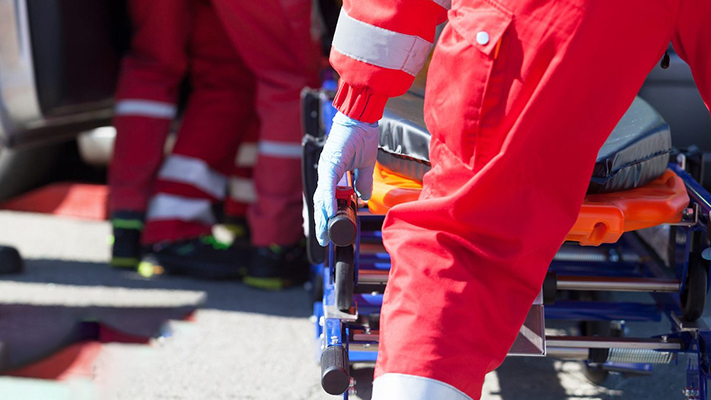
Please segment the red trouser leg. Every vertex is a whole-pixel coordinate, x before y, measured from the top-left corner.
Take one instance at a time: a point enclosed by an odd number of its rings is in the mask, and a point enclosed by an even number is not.
[[[248,1],[214,0],[232,41],[249,68],[255,74],[257,89],[256,108],[260,121],[258,158],[254,173],[254,178],[257,194],[257,203],[248,211],[253,245],[264,246],[273,243],[281,245],[293,244],[302,236],[302,194],[300,168],[301,144],[300,113],[300,92],[304,86],[318,86],[318,48],[311,36],[311,0],[280,0]]]
[[[111,211],[124,210],[144,212],[149,195],[151,184],[162,159],[165,139],[174,116],[179,84],[183,78],[187,67],[186,51],[191,23],[190,0],[130,0],[129,7],[134,29],[131,49],[123,61],[116,96],[115,125],[117,134],[113,157],[109,171],[109,184],[111,191],[109,206]]]
[[[394,261],[382,308],[380,344],[373,400],[442,398],[453,399],[479,398],[485,374],[501,364],[541,286],[549,264],[579,212],[599,148],[632,101],[648,72],[658,63],[672,35],[677,0],[609,2],[582,0],[567,2],[485,0],[451,11],[450,20],[441,38],[431,64],[426,97],[426,120],[432,134],[431,157],[433,168],[425,177],[421,201],[396,206],[387,216],[383,230],[384,242]],[[409,391],[412,382],[433,382],[429,389],[446,391],[448,397]]]
[[[215,202],[224,200],[228,176],[234,169],[236,152],[245,131],[249,129],[254,117],[254,78],[231,45],[222,25],[209,1],[197,1],[195,9],[195,23],[190,49],[192,90],[173,152],[165,161],[156,179],[154,195],[149,206],[143,239],[145,243],[179,240],[209,233],[215,221],[211,208]]]
[[[694,79],[707,108],[711,108],[711,31],[708,26],[711,21],[711,3],[703,0],[682,1],[676,17],[676,29],[671,41],[676,51],[690,66]]]
[[[246,218],[248,207],[255,203],[257,198],[253,179],[254,167],[256,166],[257,154],[257,145],[259,129],[259,122],[255,114],[253,121],[246,126],[244,137],[236,155],[234,167],[229,177],[228,192],[224,210],[226,216],[231,217]]]

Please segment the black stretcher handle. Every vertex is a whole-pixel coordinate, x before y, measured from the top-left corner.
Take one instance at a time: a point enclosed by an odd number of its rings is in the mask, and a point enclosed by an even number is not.
[[[350,387],[350,381],[348,357],[345,348],[340,346],[329,346],[321,353],[321,385],[326,392],[332,395],[341,395]]]
[[[353,206],[353,188],[346,186],[338,186],[336,191],[337,205],[337,211],[335,216],[329,219],[328,224],[328,235],[331,242],[338,247],[343,247],[352,245],[355,241],[357,233],[356,216]]]
[[[329,238],[333,244],[339,247],[344,247],[353,244],[356,238],[356,216],[354,211],[350,204],[350,200],[338,200],[338,209],[336,215],[329,220],[328,225],[328,232]]]

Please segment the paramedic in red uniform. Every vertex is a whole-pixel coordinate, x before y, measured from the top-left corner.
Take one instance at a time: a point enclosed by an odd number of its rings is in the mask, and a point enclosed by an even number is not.
[[[244,283],[264,289],[276,290],[308,278],[308,269],[303,242],[301,155],[300,93],[305,86],[319,87],[318,72],[320,57],[318,38],[319,32],[312,28],[312,0],[265,0],[255,1],[233,0],[212,0],[235,49],[255,78],[256,94],[255,107],[259,120],[257,156],[253,179],[256,190],[256,202],[247,210],[253,250]]]
[[[373,391],[373,400],[479,399],[485,374],[497,368],[505,357],[543,283],[548,266],[577,217],[599,149],[630,104],[649,71],[660,61],[670,41],[682,59],[688,62],[707,107],[711,102],[711,4],[705,0],[633,0],[621,2],[590,0],[549,1],[543,0],[454,0],[431,62],[425,97],[425,120],[431,135],[431,171],[425,175],[420,200],[391,208],[383,227],[383,241],[393,261],[382,309],[380,345]],[[319,164],[319,184],[315,197],[318,235],[322,244],[327,242],[325,221],[335,214],[334,187],[345,170],[359,170],[356,188],[364,199],[369,197],[372,185],[371,175],[377,147],[377,126],[387,99],[404,93],[427,58],[437,23],[442,22],[449,0],[345,0],[331,51],[331,62],[342,78],[334,103],[339,111]]]
[[[131,0],[129,5],[134,31],[131,49],[123,61],[117,93],[114,124],[118,132],[109,178],[111,191],[110,206],[115,236],[112,265],[130,267],[137,265],[140,254],[139,240],[142,233],[144,243],[158,245],[153,250],[169,265],[174,258],[183,264],[183,272],[200,273],[207,269],[210,277],[237,277],[237,252],[214,245],[214,240],[208,240],[215,217],[212,213],[213,203],[226,200],[232,218],[245,220],[246,206],[254,196],[251,189],[249,157],[243,156],[256,147],[257,123],[254,107],[254,79],[233,48],[208,0]],[[180,85],[187,73],[192,89],[183,117],[177,141],[171,154],[163,161],[166,138],[175,119]],[[233,196],[226,196],[228,181],[233,187],[243,181],[238,190],[232,190]]]
[[[236,0],[162,0],[153,2],[132,1],[130,5],[136,27],[132,51],[124,62],[116,107],[118,139],[111,174],[112,197],[111,204],[115,227],[141,227],[141,212],[147,212],[142,242],[149,245],[162,263],[174,263],[175,269],[202,270],[212,277],[235,277],[239,267],[249,268],[250,283],[276,288],[288,283],[289,261],[304,270],[298,242],[301,236],[301,195],[297,146],[300,141],[298,103],[300,88],[316,82],[317,54],[310,33],[310,2],[302,0],[293,1],[283,7],[275,1],[252,5]],[[251,203],[250,215],[255,251],[219,246],[209,235],[215,217],[212,211],[214,203],[225,200],[229,180],[228,211],[239,214],[247,211],[244,204]],[[190,71],[192,89],[174,151],[161,166],[163,143],[175,115],[178,86],[186,70]],[[236,146],[251,133],[261,139],[249,151],[243,145],[236,157],[238,166],[237,173],[229,176],[234,169]],[[250,167],[258,164],[261,171],[255,173],[256,184],[252,184]]]

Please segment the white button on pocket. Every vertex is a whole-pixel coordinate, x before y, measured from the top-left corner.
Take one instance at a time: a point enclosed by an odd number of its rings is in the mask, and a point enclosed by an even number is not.
[[[476,38],[477,43],[483,46],[488,44],[490,39],[489,34],[485,31],[481,31],[477,33]]]

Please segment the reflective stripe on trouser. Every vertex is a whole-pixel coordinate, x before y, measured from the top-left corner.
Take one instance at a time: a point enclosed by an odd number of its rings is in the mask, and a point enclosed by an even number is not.
[[[459,390],[450,385],[433,379],[410,375],[391,373],[387,373],[377,378],[373,383],[373,395],[372,400],[423,399],[450,400],[471,400],[471,398]]]
[[[224,210],[225,214],[228,219],[241,219],[246,217],[248,208],[257,201],[257,197],[256,190],[253,179],[253,170],[256,165],[258,156],[258,148],[257,141],[259,126],[256,117],[254,121],[245,132],[245,137],[238,150],[234,162],[234,168],[229,179],[228,186],[228,194],[225,204]]]
[[[223,174],[214,170],[203,160],[198,158],[188,157],[178,154],[171,154],[164,162],[156,178],[162,181],[167,181],[185,184],[193,187],[209,195],[217,200],[223,200],[225,195],[225,191],[227,180]]]
[[[131,48],[122,61],[119,79],[117,86],[114,124],[117,132],[108,178],[110,190],[109,208],[111,212],[125,210],[144,212],[151,190],[151,184],[163,158],[163,146],[174,116],[179,85],[185,75],[187,67],[186,46],[192,21],[192,0],[129,0],[128,6],[134,29]]]
[[[318,77],[319,47],[311,35],[311,0],[265,0],[256,2],[242,1],[214,0],[234,45],[255,77],[257,88],[256,108],[260,123],[259,135],[260,149],[253,177],[258,201],[247,211],[254,245],[290,244],[303,237],[302,228],[301,172],[300,158],[295,154],[301,143],[300,114],[300,93],[304,86],[317,87]],[[271,152],[270,148],[290,149],[285,156]],[[275,145],[263,150],[265,143]]]
[[[711,51],[697,34],[702,18],[711,19],[711,3],[703,1],[680,2],[673,0],[650,2],[635,0],[610,5],[591,0],[567,2],[486,0],[467,3],[467,8],[453,11],[435,51],[428,79],[424,113],[432,136],[430,156],[433,168],[425,176],[421,200],[393,207],[387,216],[383,230],[384,243],[393,260],[381,314],[380,351],[375,373],[376,381],[394,373],[425,377],[451,385],[474,399],[479,399],[485,374],[501,364],[533,301],[539,292],[549,264],[577,217],[599,148],[632,101],[649,70],[656,65],[676,32],[686,32],[684,49],[707,102],[710,98]],[[378,383],[374,388],[373,399],[420,400],[432,398],[420,395],[388,396]],[[496,46],[481,46],[475,38],[481,30],[502,38],[497,58]],[[686,19],[669,18],[682,3],[689,11]],[[600,62],[600,53],[610,62]]]
[[[235,51],[216,14],[209,2],[199,1],[195,6],[195,23],[190,42],[191,67],[190,76],[192,88],[172,155],[167,158],[154,184],[154,193],[158,196],[168,195],[210,204],[210,208],[218,201],[224,200],[227,187],[228,178],[234,172],[236,154],[242,140],[249,135],[255,123],[254,99],[255,93],[254,78],[239,55]],[[149,213],[143,239],[144,243],[184,239],[195,236],[196,232],[208,233],[215,219],[200,218],[186,220],[175,214],[172,220],[169,213],[162,211],[164,217],[158,221]]]
[[[143,234],[142,241],[147,244],[165,241],[173,241],[191,238],[210,233],[212,225],[216,222],[213,212],[213,202],[208,199],[201,199],[161,193],[151,197],[146,215],[146,224]]]
[[[186,222],[199,222],[208,225],[215,224],[215,218],[212,211],[212,202],[208,199],[198,199],[166,194],[158,194],[152,198],[149,204],[146,218],[148,222],[163,220],[178,220]]]
[[[176,108],[175,104],[157,101],[138,99],[123,99],[117,101],[115,105],[114,114],[116,116],[142,116],[152,118],[165,119],[172,120],[176,115]]]

